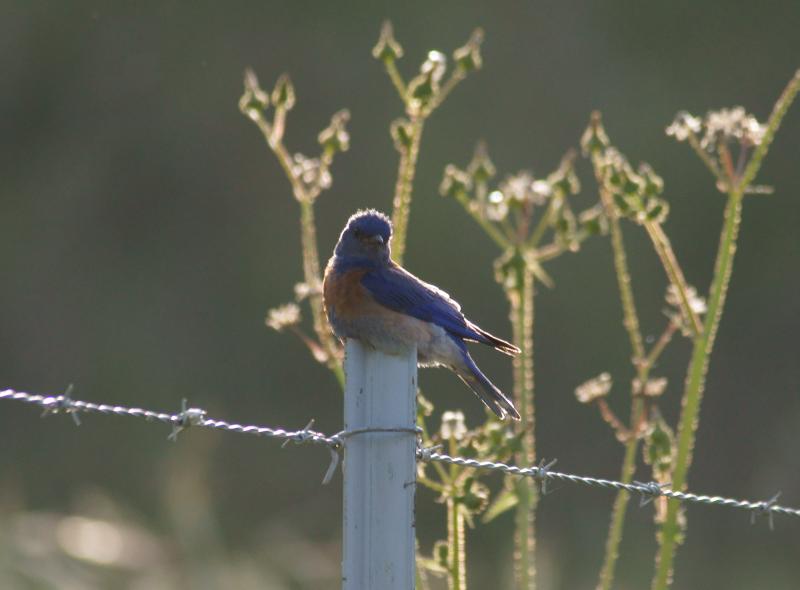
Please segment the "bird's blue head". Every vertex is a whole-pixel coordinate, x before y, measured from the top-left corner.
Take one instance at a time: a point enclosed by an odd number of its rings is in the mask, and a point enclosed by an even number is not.
[[[387,263],[390,257],[390,241],[392,233],[392,227],[390,219],[384,214],[375,210],[360,210],[351,216],[341,234],[335,250],[335,255],[341,258],[359,260],[371,263]]]

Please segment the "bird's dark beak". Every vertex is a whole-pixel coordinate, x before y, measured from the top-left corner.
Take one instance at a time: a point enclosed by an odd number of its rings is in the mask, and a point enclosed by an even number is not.
[[[372,236],[367,240],[377,245],[382,245],[384,244],[384,240],[382,236],[378,235],[373,235],[375,236]]]

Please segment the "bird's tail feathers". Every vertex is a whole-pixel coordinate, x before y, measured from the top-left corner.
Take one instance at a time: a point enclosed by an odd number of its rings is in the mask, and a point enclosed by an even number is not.
[[[479,398],[492,412],[502,419],[507,415],[516,420],[520,420],[520,415],[512,403],[482,372],[468,353],[464,351],[463,358],[465,366],[455,367],[455,372],[461,379]]]
[[[474,324],[470,323],[469,327],[482,337],[476,340],[476,341],[490,346],[496,350],[510,356],[514,356],[520,353],[520,349],[513,344],[493,335]]]

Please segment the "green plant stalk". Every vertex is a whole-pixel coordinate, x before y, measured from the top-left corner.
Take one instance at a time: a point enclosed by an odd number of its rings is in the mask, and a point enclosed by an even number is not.
[[[514,289],[508,293],[511,306],[511,316],[514,343],[522,350],[514,359],[514,399],[521,416],[519,427],[524,433],[522,439],[522,448],[515,458],[518,465],[534,465],[536,460],[534,397],[533,335],[534,323],[534,276],[525,263],[522,256],[519,256],[516,270],[517,280]],[[536,586],[535,550],[535,513],[538,502],[538,490],[534,481],[529,478],[520,478],[514,483],[518,498],[515,515],[514,552],[514,567],[516,587],[521,590],[533,590]]]
[[[398,70],[394,59],[384,60],[384,65],[387,73],[398,94],[404,102],[406,99],[406,87],[402,77]]]
[[[683,490],[691,461],[701,400],[708,368],[708,361],[713,345],[730,279],[736,243],[741,217],[742,191],[733,191],[729,196],[725,212],[725,221],[721,237],[704,330],[694,341],[693,351],[688,371],[678,432],[677,450],[671,480],[672,489]],[[659,548],[653,585],[655,590],[664,590],[671,582],[673,561],[681,530],[678,522],[679,502],[668,501],[666,517],[659,534]]]
[[[449,590],[466,590],[467,586],[466,579],[465,548],[465,519],[455,499],[451,494],[447,500],[448,534],[448,558],[449,562],[448,573],[448,586]]]
[[[707,168],[718,181],[718,186],[723,187],[727,186],[729,181],[720,170],[716,163],[705,149],[703,149],[699,139],[693,131],[689,131],[688,138],[688,142],[689,144]]]
[[[599,188],[600,198],[609,222],[615,269],[623,312],[623,324],[629,336],[634,363],[640,383],[645,383],[650,369],[642,362],[645,358],[645,351],[633,295],[622,233],[617,213],[610,194],[603,188],[602,179],[599,174],[599,162],[593,158]],[[597,585],[598,590],[609,590],[612,586],[629,498],[629,493],[623,490],[618,493],[613,506],[604,559]],[[629,426],[629,437],[625,444],[625,451],[620,479],[624,484],[632,481],[636,465],[635,459],[639,443],[637,428],[642,419],[643,405],[641,398],[633,395],[631,406],[631,422]]]
[[[456,465],[450,465],[448,479],[449,483],[446,502],[447,512],[448,547],[448,590],[466,590],[466,559],[465,536],[465,519],[456,497],[458,493],[458,482],[462,469]],[[457,455],[458,447],[455,437],[451,437],[448,442],[449,452],[452,456]]]
[[[601,201],[608,219],[616,274],[623,312],[623,325],[628,334],[633,355],[634,364],[638,365],[645,356],[645,351],[631,285],[631,279],[628,269],[622,233],[617,214],[612,201],[611,195],[601,185],[600,192]],[[598,177],[598,183],[603,182]]]
[[[454,89],[466,76],[465,72],[460,69],[454,69],[447,81],[441,87],[439,91],[428,106],[424,109],[425,117],[429,116],[435,109],[439,107]]]
[[[754,179],[785,114],[800,89],[800,70],[798,70],[777,101],[769,118],[761,144],[756,149],[741,178],[728,195],[720,241],[709,298],[703,333],[695,338],[692,356],[687,376],[677,437],[677,449],[672,476],[672,489],[682,490],[685,486],[699,420],[699,411],[706,379],[709,359],[721,317],[730,280],[741,219],[742,202],[745,190]],[[653,590],[664,590],[671,583],[674,558],[681,530],[678,521],[680,506],[678,502],[671,500],[667,504],[667,511],[659,536],[659,550],[656,560],[656,570],[652,585]]]
[[[630,495],[627,491],[621,490],[616,497],[613,506],[608,536],[606,541],[604,562],[601,569],[597,586],[598,590],[609,590],[612,586],[616,565],[619,555],[619,546],[623,535],[624,523]],[[625,444],[625,450],[620,479],[625,484],[631,483],[636,465],[636,455],[639,444],[638,434],[635,430],[641,421],[644,405],[641,398],[637,396],[633,398],[631,413],[631,425],[630,434]]]
[[[424,118],[420,115],[416,115],[411,118],[410,135],[410,144],[402,150],[394,194],[392,220],[394,228],[392,244],[392,254],[394,259],[398,264],[402,264],[407,238],[407,232],[413,185],[421,138],[424,125]]]

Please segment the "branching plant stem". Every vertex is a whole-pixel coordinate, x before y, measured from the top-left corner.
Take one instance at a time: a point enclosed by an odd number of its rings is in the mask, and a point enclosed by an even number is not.
[[[800,89],[800,71],[797,71],[778,100],[767,122],[764,135],[740,178],[732,180],[724,215],[724,219],[711,287],[703,332],[695,338],[692,355],[687,375],[677,436],[677,448],[671,480],[672,489],[680,490],[685,488],[699,420],[699,411],[707,375],[709,359],[721,317],[731,276],[741,218],[742,202],[746,189],[755,178],[783,117]],[[667,512],[660,531],[656,569],[652,585],[653,590],[663,590],[671,584],[674,558],[681,533],[678,517],[680,508],[680,503],[670,499],[667,504]]]

